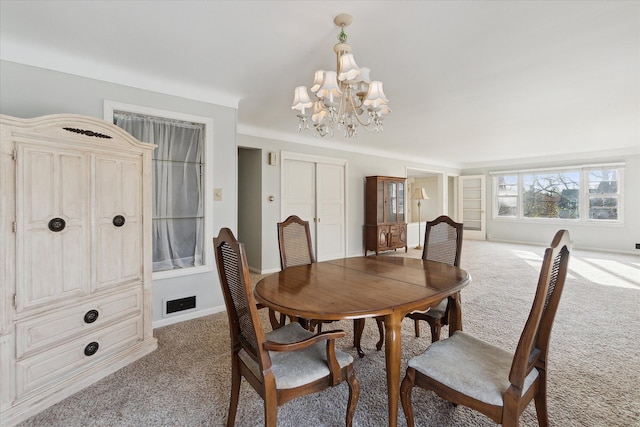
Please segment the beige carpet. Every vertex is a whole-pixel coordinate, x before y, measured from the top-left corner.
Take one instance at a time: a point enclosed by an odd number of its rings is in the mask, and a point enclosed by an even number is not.
[[[549,411],[551,426],[640,426],[640,256],[575,250],[572,256],[569,275],[552,334],[549,365]],[[229,338],[226,313],[214,315],[157,329],[158,350],[24,422],[21,426],[224,426],[229,398],[230,380]],[[487,242],[464,241],[461,266],[471,272],[474,282],[462,292],[464,330],[506,349],[514,349],[530,307],[544,247]],[[383,426],[387,424],[387,411],[384,352],[374,351],[378,336],[374,321],[367,321],[363,342],[366,358],[358,359],[352,347],[352,322],[335,323],[348,334],[339,344],[356,357],[355,368],[361,384],[361,395],[354,421],[355,426]],[[343,384],[333,389],[290,402],[279,408],[279,426],[344,426],[347,386]],[[464,407],[454,408],[434,395],[415,388],[414,405],[417,426],[492,426],[491,420]],[[263,426],[262,400],[243,380],[236,426]],[[412,323],[406,318],[403,325],[403,376],[407,358],[420,353],[430,342],[427,324],[422,338],[414,339]],[[532,403],[521,417],[521,426],[536,426],[535,410]],[[399,425],[405,426],[406,422],[400,408]],[[410,250],[408,256],[420,257],[419,251]]]

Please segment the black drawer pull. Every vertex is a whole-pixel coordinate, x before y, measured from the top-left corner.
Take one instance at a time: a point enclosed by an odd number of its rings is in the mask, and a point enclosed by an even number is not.
[[[119,227],[123,226],[125,222],[125,217],[121,215],[117,215],[113,218],[113,222],[112,220],[114,226]]]
[[[98,342],[91,342],[86,346],[84,350],[84,354],[87,356],[91,356],[95,354],[98,350],[99,346]]]
[[[61,218],[54,218],[49,221],[48,226],[49,230],[53,232],[59,232],[63,230],[65,228],[66,224],[65,220]]]
[[[84,318],[84,322],[88,324],[95,322],[98,318],[99,314],[97,310],[90,310],[85,314]]]

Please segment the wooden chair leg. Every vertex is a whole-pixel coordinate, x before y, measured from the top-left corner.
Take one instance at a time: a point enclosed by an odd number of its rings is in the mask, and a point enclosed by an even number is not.
[[[297,321],[304,329],[311,330],[311,322],[307,319],[305,319],[298,316]]]
[[[269,392],[266,392],[264,397],[265,419],[265,427],[277,427],[277,410],[278,412],[277,400],[275,396],[275,390],[271,397]]]
[[[359,382],[356,376],[352,366],[347,367],[347,381],[349,388],[349,393],[347,410],[346,417],[346,426],[351,427],[352,425],[354,415],[359,398],[360,393],[360,389]]]
[[[406,374],[401,384],[400,393],[400,397],[407,424],[408,427],[414,427],[414,416],[412,406],[411,395],[412,389],[415,383],[415,369],[411,368],[407,368]]]
[[[431,322],[430,322],[432,342],[435,342],[440,340],[441,328],[441,323],[439,320],[435,320]]]
[[[385,334],[384,330],[384,326],[382,318],[376,318],[376,321],[379,333],[379,340],[376,344],[376,348],[379,352],[381,350],[384,343],[384,338]]]
[[[273,309],[269,308],[268,310],[270,323],[273,330],[277,329],[282,326],[282,325],[277,318],[276,315],[275,311]]]
[[[418,338],[420,337],[420,328],[419,321],[418,319],[414,319],[414,323],[415,337]]]
[[[547,404],[546,387],[546,374],[544,371],[540,371],[539,383],[539,387],[538,392],[534,398],[537,416],[539,427],[546,427],[549,425]]]
[[[354,319],[354,337],[353,344],[356,349],[358,354],[360,358],[364,357],[365,353],[363,351],[361,347],[361,340],[365,324],[365,319]]]
[[[229,408],[227,420],[227,427],[233,427],[235,423],[235,419],[237,411],[241,381],[241,376],[239,366],[237,360],[232,360],[232,377],[231,392]]]

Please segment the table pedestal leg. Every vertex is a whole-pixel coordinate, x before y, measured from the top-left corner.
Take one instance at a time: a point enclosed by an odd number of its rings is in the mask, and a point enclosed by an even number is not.
[[[401,357],[401,325],[402,317],[396,313],[385,316],[384,322],[385,330],[385,347],[386,365],[389,413],[389,426],[396,427],[397,425],[400,379]]]

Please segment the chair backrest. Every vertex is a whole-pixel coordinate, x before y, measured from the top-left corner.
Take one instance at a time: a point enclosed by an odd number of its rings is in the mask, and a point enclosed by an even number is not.
[[[232,352],[236,353],[243,349],[261,366],[262,370],[269,368],[271,364],[268,352],[263,350],[263,344],[266,340],[259,317],[255,300],[253,296],[249,272],[244,245],[237,240],[230,229],[222,227],[217,238],[213,239],[218,272],[223,293],[230,326]]]
[[[520,338],[515,354],[509,377],[510,382],[521,390],[526,376],[534,367],[545,368],[551,331],[558,305],[563,289],[568,269],[568,262],[572,244],[567,230],[559,230],[554,237],[550,247],[546,249],[541,268],[536,292],[531,310]]]
[[[309,225],[308,221],[305,221],[295,215],[291,215],[282,222],[277,224],[281,266],[282,269],[293,266],[310,264],[315,262],[312,246]]]
[[[424,245],[422,259],[427,260],[436,261],[459,267],[462,248],[463,228],[463,223],[454,222],[449,216],[442,215],[432,221],[426,222]]]

